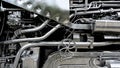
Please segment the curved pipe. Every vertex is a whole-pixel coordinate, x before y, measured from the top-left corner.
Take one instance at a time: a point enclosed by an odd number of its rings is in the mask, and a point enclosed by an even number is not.
[[[57,25],[44,35],[40,37],[33,38],[29,38],[19,39],[10,40],[2,42],[0,42],[0,44],[7,44],[20,42],[27,42],[40,41],[45,39],[49,36],[59,28],[62,26],[59,24]]]
[[[18,52],[15,59],[14,63],[13,68],[17,68],[17,66],[19,62],[21,55],[23,52],[25,50],[31,47],[35,47],[48,46],[57,46],[61,44],[62,44],[62,42],[43,42],[39,43],[30,43],[23,46]],[[100,46],[104,46],[107,45],[105,46],[115,44],[120,44],[120,42],[113,42],[115,43],[111,42],[93,42],[92,46],[97,46],[95,47]],[[86,47],[84,46],[88,47],[92,44],[89,42],[75,42],[76,44],[75,43],[76,47],[83,47],[81,46]],[[68,43],[70,42],[63,42],[63,45],[65,44],[69,44],[74,45],[74,42]]]
[[[42,25],[39,26],[34,28],[21,30],[15,31],[15,33],[13,34],[16,34],[12,37],[12,41],[14,39],[19,35],[24,33],[35,32],[41,30],[48,24],[50,20],[46,20],[43,24],[42,22]]]
[[[37,27],[29,29],[21,30],[21,33],[25,33],[38,31],[42,29],[48,24],[50,20],[46,20],[43,24]]]

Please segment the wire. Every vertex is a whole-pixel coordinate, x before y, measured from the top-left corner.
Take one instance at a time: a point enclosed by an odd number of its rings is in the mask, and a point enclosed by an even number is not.
[[[71,32],[67,37],[67,39],[70,38],[70,37],[74,32],[76,30],[72,30]]]
[[[55,27],[49,24],[46,24],[50,27]]]

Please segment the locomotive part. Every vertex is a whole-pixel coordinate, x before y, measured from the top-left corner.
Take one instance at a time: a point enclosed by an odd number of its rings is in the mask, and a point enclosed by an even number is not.
[[[120,68],[120,1],[118,0],[4,0],[0,1],[0,68]]]

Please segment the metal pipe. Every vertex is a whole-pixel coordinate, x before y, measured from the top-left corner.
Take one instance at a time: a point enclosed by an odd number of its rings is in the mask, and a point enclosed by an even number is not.
[[[40,41],[45,39],[49,36],[59,28],[62,26],[59,24],[57,25],[52,29],[43,36],[42,37],[30,38],[17,39],[11,40],[0,42],[0,44],[7,44],[14,43],[23,42],[27,42]]]
[[[14,63],[13,68],[17,68],[17,66],[19,62],[21,55],[23,52],[25,50],[31,47],[35,47],[48,46],[57,46],[63,43],[62,47],[63,46],[67,44],[73,45],[77,47],[84,46],[85,48],[85,46],[89,47],[91,44],[91,42],[74,42],[76,43],[72,42],[42,42],[40,43],[30,43],[23,46],[18,52],[15,59]],[[120,44],[120,42],[113,42],[115,43],[111,42],[93,42],[93,44],[91,45],[96,46],[102,46],[116,44]]]
[[[101,7],[120,7],[120,4],[101,4]]]
[[[77,24],[71,23],[67,25],[66,26],[70,28],[75,29],[87,30],[91,30],[92,28],[92,24]]]
[[[76,9],[69,9],[72,11],[79,11],[83,10],[96,9],[102,7],[119,7],[120,6],[119,3],[120,1],[114,1],[116,2],[112,1],[93,1],[89,4],[88,5],[88,0],[85,0],[85,4],[75,5],[71,5],[69,6],[73,8],[74,7]],[[100,3],[98,7],[92,7],[93,3],[97,3],[95,4]],[[111,3],[112,3],[112,4],[111,5]],[[78,8],[77,9],[77,7],[78,7]],[[82,9],[82,7],[83,7],[83,8]]]
[[[85,0],[85,9],[89,8],[88,7],[88,0]]]
[[[104,35],[104,39],[108,39],[117,40],[115,39],[120,40],[120,36],[110,36]]]
[[[116,33],[120,32],[120,21],[112,20],[97,20],[96,19],[94,28],[93,32],[118,32]]]
[[[70,5],[71,8],[75,8],[73,9],[69,9],[74,11],[76,11],[74,10],[85,9],[84,7],[85,5],[83,4],[79,4],[77,5]],[[101,6],[102,7],[120,7],[120,4],[106,4],[102,3]],[[88,7],[90,4],[87,5]]]
[[[120,3],[120,1],[94,1],[92,2],[104,3]]]
[[[120,11],[120,9],[113,9],[105,10],[101,9],[101,10],[90,11],[82,12],[76,12],[78,13],[74,14],[74,16],[77,15],[84,15],[96,13],[104,13],[111,12],[115,12]]]
[[[70,7],[74,8],[69,10],[73,11],[77,11],[86,10],[93,9],[97,9],[101,7],[120,7],[120,4],[102,4],[98,7],[94,7],[96,8],[91,7],[88,9],[87,7],[87,9],[84,7],[78,5],[72,6]],[[90,5],[90,4],[89,3],[89,5]]]
[[[77,7],[82,8],[86,5],[85,4],[70,4],[70,8],[76,8]],[[87,5],[88,7],[89,5],[90,4]]]
[[[50,20],[46,20],[43,24],[39,26],[34,28],[21,30],[15,31],[15,34],[12,38],[12,40],[16,38],[18,35],[31,32],[35,32],[41,30],[48,24]]]
[[[37,27],[29,29],[21,30],[21,33],[25,33],[38,31],[42,29],[48,24],[50,20],[46,20],[43,24]]]

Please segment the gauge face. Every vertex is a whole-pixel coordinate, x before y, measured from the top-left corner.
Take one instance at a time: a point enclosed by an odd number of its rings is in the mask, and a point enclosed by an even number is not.
[[[36,13],[49,18],[54,20],[65,25],[68,24],[69,20],[69,0],[4,0],[4,1],[12,4],[22,8],[29,11]]]

